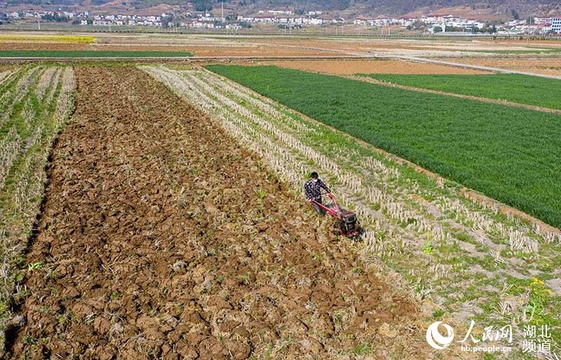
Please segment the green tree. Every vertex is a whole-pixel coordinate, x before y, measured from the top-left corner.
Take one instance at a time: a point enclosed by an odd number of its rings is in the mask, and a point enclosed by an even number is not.
[[[168,16],[166,16],[162,17],[162,27],[168,29],[166,28],[172,27],[169,25],[173,25],[174,16],[172,15]]]
[[[49,14],[41,16],[41,19],[45,21],[62,22],[68,22],[68,17],[62,16],[60,14],[56,13],[54,14]]]
[[[213,7],[212,0],[193,0],[193,4],[196,11],[209,11],[213,9]]]
[[[511,11],[511,15],[512,15],[514,20],[519,20],[520,18],[519,14],[516,10],[512,9]]]

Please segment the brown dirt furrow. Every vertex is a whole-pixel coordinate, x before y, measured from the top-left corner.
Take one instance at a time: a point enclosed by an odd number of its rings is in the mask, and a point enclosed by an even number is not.
[[[180,100],[141,71],[124,67],[76,67],[78,90],[74,120],[61,134],[53,153],[49,187],[37,233],[26,258],[29,265],[25,285],[30,290],[20,313],[27,321],[8,342],[13,358],[184,359],[305,358],[353,358],[367,354],[375,358],[427,358],[427,346],[419,328],[419,315],[415,305],[383,283],[361,262],[348,241],[338,241],[330,232],[328,219],[317,221],[308,207],[260,165],[260,160],[237,144],[205,116]]]

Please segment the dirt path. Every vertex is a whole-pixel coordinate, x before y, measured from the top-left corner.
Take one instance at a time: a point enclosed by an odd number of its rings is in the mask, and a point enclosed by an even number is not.
[[[312,59],[308,60],[259,60],[260,64],[270,65],[314,72],[341,75],[349,75],[374,73],[378,74],[382,73],[393,74],[488,74],[486,72],[470,69],[434,64],[427,64],[419,62],[412,62],[400,60],[388,59]]]
[[[492,66],[488,66],[476,65],[462,62],[458,62],[446,60],[431,59],[426,57],[396,55],[379,56],[377,57],[383,58],[402,59],[408,61],[416,61],[425,63],[445,65],[448,66],[472,69],[476,70],[512,74],[519,74],[523,75],[530,76],[542,77],[552,79],[561,79],[561,77],[559,76],[548,74],[543,74],[534,72],[522,71],[518,70],[501,68]]]
[[[554,109],[519,103],[507,101],[469,95],[453,93],[429,89],[420,88],[381,81],[376,79],[364,76],[345,76],[348,78],[353,80],[362,81],[385,86],[399,88],[401,89],[415,91],[455,97],[483,102],[523,108],[531,110],[552,113],[561,114],[561,110]]]
[[[260,161],[233,141],[203,115],[171,94],[166,88],[138,70],[122,67],[77,67],[78,94],[74,121],[61,135],[54,152],[47,197],[37,236],[28,253],[29,268],[25,286],[30,290],[20,313],[27,321],[20,329],[12,329],[9,350],[16,359],[27,355],[29,359],[58,358],[181,359],[262,358],[355,358],[358,354],[381,358],[427,358],[428,347],[424,341],[415,305],[379,281],[358,258],[348,241],[338,241],[329,231],[329,221],[319,222],[304,204],[260,165]]]

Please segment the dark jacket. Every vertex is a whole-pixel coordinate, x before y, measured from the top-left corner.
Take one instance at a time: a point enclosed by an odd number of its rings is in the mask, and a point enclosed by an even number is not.
[[[321,202],[321,189],[324,189],[328,194],[330,191],[326,184],[320,179],[315,180],[311,179],[305,182],[304,187],[305,195],[307,200],[313,200]]]

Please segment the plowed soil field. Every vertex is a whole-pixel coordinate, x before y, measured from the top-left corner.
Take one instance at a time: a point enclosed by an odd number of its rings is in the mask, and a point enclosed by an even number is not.
[[[359,258],[350,242],[331,235],[329,219],[318,219],[302,200],[269,172],[255,155],[243,149],[208,118],[170,93],[165,87],[138,70],[125,67],[86,67],[76,67],[78,90],[74,120],[62,133],[53,151],[47,195],[37,232],[27,255],[29,267],[25,284],[30,293],[21,306],[25,323],[10,332],[8,351],[16,358],[151,359],[294,358],[354,358],[365,355],[375,358],[428,358],[416,305],[386,285]]]

